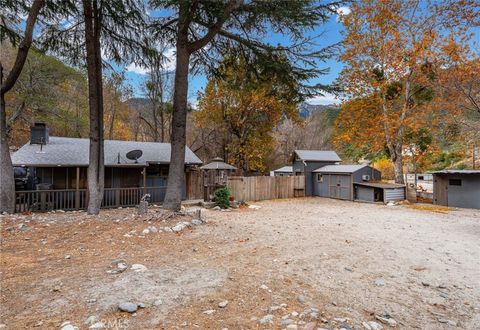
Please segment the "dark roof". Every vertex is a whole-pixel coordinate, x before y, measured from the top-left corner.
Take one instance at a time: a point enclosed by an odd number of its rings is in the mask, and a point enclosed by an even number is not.
[[[215,169],[224,170],[237,170],[237,168],[224,162],[222,158],[216,157],[218,158],[214,158],[210,163],[200,167],[201,169],[206,170],[211,170]]]
[[[464,170],[446,169],[445,170],[435,171],[431,173],[433,174],[480,174],[480,170]]]
[[[340,158],[335,151],[319,150],[295,150],[294,152],[301,160],[308,161],[321,161],[336,162],[340,162],[341,160]]]
[[[14,166],[88,166],[89,162],[89,139],[76,138],[56,137],[50,136],[48,144],[42,146],[42,152],[40,152],[40,145],[27,143],[12,155],[12,162]],[[171,146],[169,143],[105,140],[104,147],[105,166],[144,166],[148,163],[162,163],[166,164],[170,163]],[[185,164],[202,164],[201,160],[186,146],[185,157]],[[136,164],[134,160],[126,159],[126,153],[133,150],[141,150],[143,153]],[[118,156],[120,153],[120,164],[118,164]]]
[[[313,172],[322,173],[353,173],[363,168],[369,166],[364,164],[362,165],[329,165],[321,167],[313,171]]]
[[[392,188],[404,188],[405,186],[406,185],[392,183],[376,182],[354,182],[354,185],[359,185],[385,189]]]
[[[293,167],[291,166],[284,166],[280,168],[273,171],[274,172],[281,172],[292,173],[293,171]]]

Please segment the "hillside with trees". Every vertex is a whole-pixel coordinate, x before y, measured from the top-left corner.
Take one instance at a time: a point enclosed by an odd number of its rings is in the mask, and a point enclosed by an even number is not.
[[[44,122],[48,123],[51,135],[58,136],[88,138],[89,122],[88,102],[85,96],[87,92],[87,80],[84,72],[73,68],[55,57],[47,55],[37,50],[30,50],[23,69],[16,84],[6,98],[7,110],[10,144],[14,148],[22,145],[30,139],[30,126],[35,122]],[[106,137],[110,139],[134,139],[137,133],[136,114],[133,108],[127,102],[131,97],[131,89],[126,83],[123,73],[110,72],[105,78],[104,89],[105,111],[104,117]],[[2,62],[7,63],[12,63],[14,50],[11,45],[6,44],[2,50]]]

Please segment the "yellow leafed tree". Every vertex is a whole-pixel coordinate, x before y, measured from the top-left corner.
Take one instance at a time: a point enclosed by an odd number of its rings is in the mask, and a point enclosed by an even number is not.
[[[340,59],[347,65],[341,74],[341,83],[348,97],[355,100],[344,104],[338,123],[341,137],[336,139],[342,143],[362,138],[354,143],[375,149],[382,145],[387,148],[395,170],[395,181],[403,184],[403,156],[406,133],[424,128],[430,129],[436,125],[436,114],[432,110],[432,101],[435,96],[436,69],[442,67],[445,54],[445,45],[455,39],[460,45],[468,41],[468,31],[475,19],[472,13],[478,12],[478,2],[471,0],[451,0],[440,3],[420,0],[361,0],[353,3],[351,14],[344,16],[343,21],[345,28],[344,52]],[[456,5],[456,11],[451,10]]]
[[[209,80],[204,93],[199,102],[199,110],[194,116],[196,125],[200,128],[210,128],[219,138],[221,147],[224,154],[229,162],[236,165],[246,173],[255,171],[262,172],[266,170],[266,161],[274,146],[274,140],[272,136],[273,130],[284,116],[295,117],[297,113],[297,107],[295,98],[289,100],[279,95],[278,89],[281,84],[273,76],[269,79],[256,79],[252,73],[247,69],[247,64],[241,58],[228,58],[222,63],[220,77]]]

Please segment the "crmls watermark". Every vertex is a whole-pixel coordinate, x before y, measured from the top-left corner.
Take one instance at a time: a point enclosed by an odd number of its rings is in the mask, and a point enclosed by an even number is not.
[[[102,319],[98,322],[100,322],[103,324],[103,328],[101,329],[119,329],[117,330],[124,329],[128,329],[129,327],[129,320],[125,319]]]

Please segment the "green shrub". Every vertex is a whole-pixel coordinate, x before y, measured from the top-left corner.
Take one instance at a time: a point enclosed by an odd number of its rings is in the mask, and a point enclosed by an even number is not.
[[[230,196],[230,191],[227,187],[223,187],[218,189],[214,192],[216,205],[223,209],[225,209],[229,208],[230,204],[229,198]]]

